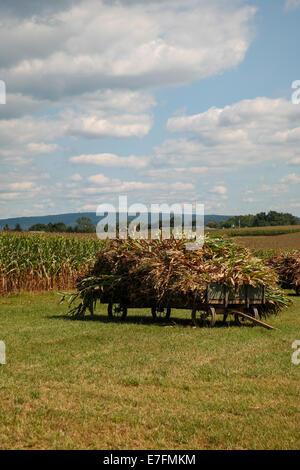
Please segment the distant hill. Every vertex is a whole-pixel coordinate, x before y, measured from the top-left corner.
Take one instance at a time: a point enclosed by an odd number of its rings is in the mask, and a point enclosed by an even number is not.
[[[57,223],[62,222],[69,226],[76,226],[76,220],[80,217],[88,217],[96,227],[101,218],[96,216],[95,212],[85,212],[83,213],[72,213],[41,216],[23,217],[12,218],[4,219],[0,219],[0,229],[2,229],[7,223],[12,229],[16,224],[20,224],[21,227],[26,230],[33,225],[40,223],[46,225],[49,223]],[[232,217],[233,216],[219,215],[205,215],[205,225],[209,222],[214,222],[219,223]]]
[[[69,226],[76,225],[76,220],[80,217],[89,217],[95,226],[101,218],[96,216],[95,212],[86,212],[84,213],[71,213],[41,216],[21,217],[4,219],[0,219],[0,228],[4,227],[6,223],[12,228],[18,223],[22,228],[26,230],[33,225],[40,223],[46,225],[49,223],[57,223],[62,222]]]

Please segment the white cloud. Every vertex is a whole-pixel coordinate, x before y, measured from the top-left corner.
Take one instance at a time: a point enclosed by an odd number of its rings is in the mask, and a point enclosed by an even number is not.
[[[243,203],[244,202],[251,204],[249,203],[255,203],[257,200],[255,198],[249,197],[247,197],[243,199]]]
[[[109,183],[118,184],[121,182],[118,179],[112,180],[104,175],[102,174],[95,174],[97,175],[93,175],[88,178],[88,181],[92,183],[103,185]]]
[[[125,114],[117,116],[112,116],[108,118],[103,118],[96,115],[97,114],[79,115],[74,112],[63,113],[65,118],[68,122],[68,129],[67,133],[79,137],[93,138],[106,137],[143,137],[148,134],[149,131],[152,126],[152,117],[148,115],[131,115]]]
[[[7,192],[9,193],[4,192],[2,193],[0,193],[0,199],[5,200],[16,200],[20,198],[22,196],[21,193],[13,192]]]
[[[40,198],[45,190],[45,187],[35,183],[36,182],[30,181],[21,180],[13,183],[9,183],[1,179],[0,200],[14,201],[18,202],[22,202],[30,200],[34,200],[38,195]]]
[[[228,199],[228,194],[227,196],[228,191],[226,187],[223,185],[216,184],[218,185],[214,185],[208,192],[212,195],[212,200],[216,203],[218,200],[219,202],[222,200],[224,201]],[[208,200],[209,202],[210,197],[209,199],[206,195],[206,200]]]
[[[27,154],[31,155],[32,156],[37,155],[54,153],[55,151],[59,150],[59,146],[56,144],[49,144],[42,142],[31,142],[26,146]]]
[[[135,2],[129,5],[107,3],[97,0],[85,0],[76,4],[69,10],[53,12],[50,21],[37,20],[35,16],[23,19],[8,16],[3,18],[1,33],[6,43],[10,44],[9,51],[2,49],[0,76],[4,76],[13,91],[19,91],[41,97],[55,99],[70,95],[78,95],[85,92],[108,88],[141,88],[183,84],[213,75],[227,68],[233,67],[242,61],[252,39],[251,22],[255,12],[254,7],[242,6],[234,0],[229,0],[224,10],[221,0],[213,0],[209,2],[189,0],[170,2]]]
[[[70,162],[74,164],[80,164],[97,165],[105,167],[135,168],[136,169],[145,168],[148,164],[148,159],[143,157],[131,156],[125,157],[121,157],[114,154],[106,153],[101,154],[83,154],[78,156],[74,156],[69,159]]]
[[[101,173],[88,177],[88,182],[93,184],[93,186],[86,187],[82,190],[84,194],[94,195],[104,193],[114,193],[118,195],[134,191],[138,197],[145,195],[145,191],[151,191],[161,189],[161,182],[128,181],[124,181],[114,178],[110,178]],[[181,192],[193,191],[195,188],[194,184],[177,181],[168,185],[168,192],[171,193],[172,191]]]
[[[103,116],[107,115],[114,115],[114,113],[120,113],[125,114],[138,115],[147,111],[156,105],[156,102],[152,93],[145,90],[139,91],[120,89],[102,89],[97,91],[84,93],[76,97],[75,101],[73,97],[67,97],[63,100],[66,106],[71,106],[75,104],[75,111],[82,110],[86,113],[94,112],[98,114],[103,112]]]
[[[19,93],[11,94],[13,93],[7,93],[6,98],[6,106],[0,106],[0,119],[8,119],[15,118],[20,116],[29,115],[37,111],[50,105],[51,103],[47,100],[42,100],[36,99],[31,96],[26,96]]]
[[[282,181],[276,181],[276,183],[270,184],[262,184],[256,187],[255,186],[255,190],[248,190],[244,192],[245,196],[243,199],[244,202],[252,203],[257,202],[262,202],[268,200],[275,201],[275,198],[279,198],[282,199],[282,195],[289,192],[289,186],[281,180]],[[254,193],[258,198],[253,197]]]
[[[23,181],[25,182],[21,182],[13,183],[9,184],[8,187],[13,190],[29,190],[34,188],[34,183],[30,181]]]
[[[206,2],[202,0],[150,1],[145,2],[89,0],[42,2],[29,1],[27,10],[21,6],[17,7],[17,2],[3,0],[0,5],[1,19],[0,42],[10,45],[0,50],[0,75],[9,85],[7,105],[0,110],[1,158],[21,164],[34,155],[49,154],[60,149],[53,140],[63,137],[90,138],[115,137],[120,138],[143,137],[149,133],[153,123],[152,108],[156,105],[152,90],[159,87],[184,84],[216,74],[241,62],[252,40],[252,22],[255,12],[253,7],[244,6],[235,0],[229,0],[224,10],[221,0]],[[134,168],[135,162],[131,156],[128,165]]]
[[[251,164],[269,160],[281,159],[286,160],[294,157],[298,152],[300,141],[300,108],[283,99],[271,99],[262,97],[251,100],[244,100],[232,105],[221,108],[211,108],[207,111],[198,115],[174,117],[170,118],[167,123],[167,128],[170,132],[189,133],[195,136],[193,140],[182,138],[167,142],[163,145],[158,153],[170,156],[171,161],[179,161],[184,154],[188,160],[213,165],[233,165]]]
[[[299,175],[295,173],[292,173],[282,178],[281,181],[283,183],[300,184],[300,175]]]
[[[141,113],[154,103],[150,95],[143,100],[140,93],[118,92],[116,98],[109,90],[99,103],[93,102],[91,96],[78,103],[77,111],[71,106],[70,101],[66,102],[66,108],[58,114],[53,114],[48,117],[34,117],[20,111],[24,102],[23,96],[19,95],[14,103],[14,108],[7,113],[8,117],[0,117],[0,138],[1,142],[0,157],[17,164],[22,164],[30,162],[29,158],[39,155],[51,154],[61,149],[53,140],[70,136],[90,138],[113,137],[142,137],[148,133],[152,125],[152,115]],[[129,161],[132,166],[135,160],[133,156]],[[131,114],[123,112],[127,106]],[[103,110],[97,108],[103,104]],[[11,118],[10,114],[18,116]],[[138,157],[135,161],[138,165]],[[88,113],[89,103],[91,105]],[[120,105],[118,109],[118,99]]]
[[[292,10],[300,7],[300,0],[286,0],[285,5],[285,6],[287,10]]]
[[[50,142],[56,138],[62,136],[64,131],[65,125],[61,122],[45,119],[35,119],[29,116],[11,119],[0,119],[0,140],[1,142],[0,155],[3,159],[15,164],[22,164],[30,162],[26,157],[32,157],[38,155],[43,155],[52,153],[60,149],[58,145]]]
[[[227,193],[227,188],[224,186],[220,185],[216,185],[209,191],[212,193],[218,194],[222,196],[225,196]]]
[[[151,93],[128,90],[115,90],[107,89],[89,93],[84,93],[76,98],[72,97],[67,97],[64,101],[64,110],[60,113],[60,117],[67,123],[67,134],[87,138],[112,137],[144,137],[149,131],[152,126],[152,115],[149,110],[156,105],[156,103]]]
[[[49,156],[55,152],[70,150],[60,147],[61,141],[71,148],[71,164],[96,165],[102,173],[84,179],[73,165],[69,175],[65,167],[58,186],[48,183],[53,192],[52,198],[60,198],[59,208],[69,207],[65,201],[78,207],[95,207],[94,202],[111,195],[129,192],[136,199],[160,200],[206,199],[206,207],[221,208],[232,189],[221,173],[233,171],[245,164],[257,164],[264,161],[283,160],[294,165],[299,164],[300,108],[285,101],[262,98],[247,100],[220,109],[214,108],[193,116],[175,116],[168,120],[168,131],[183,134],[167,140],[155,148],[152,156],[138,156],[137,147],[146,148],[138,143],[130,155],[118,143],[113,146],[115,154],[109,153],[109,141],[89,144],[84,148],[80,139],[143,137],[148,134],[153,124],[154,92],[156,88],[190,83],[222,72],[239,64],[243,59],[254,36],[252,27],[255,10],[243,0],[228,0],[224,9],[224,0],[67,0],[40,1],[28,0],[25,5],[17,0],[3,0],[0,5],[1,23],[0,39],[11,46],[0,50],[0,75],[8,84],[8,104],[0,108],[0,155],[5,163],[33,163],[33,156]],[[36,184],[27,165],[28,174],[18,180],[10,174],[8,187],[1,183],[2,198],[21,201],[24,193],[36,203],[36,210],[47,210],[53,202],[40,199],[44,190],[26,183]],[[127,182],[110,176],[120,168],[129,168],[139,172],[127,172]],[[260,188],[272,198],[275,192]],[[277,185],[283,191],[288,184],[283,182]],[[254,199],[253,193],[244,197]],[[104,174],[108,167],[110,177]]]
[[[42,14],[50,15],[55,11],[67,9],[73,4],[80,2],[80,0],[51,0],[51,2],[48,0],[26,0],[26,4],[17,0],[1,0],[0,7],[0,11],[2,15],[6,14],[23,18],[29,17],[30,18],[33,16],[37,17]]]
[[[272,197],[279,197],[284,193],[288,192],[288,185],[284,184],[283,185],[284,181],[282,179],[281,182],[276,182],[276,184],[262,184],[262,185],[258,187],[256,191],[263,193],[270,192],[272,195]]]
[[[70,179],[75,182],[78,182],[82,180],[82,176],[78,173],[71,175]]]
[[[143,172],[142,171],[142,175],[150,178],[163,180],[177,179],[179,176],[181,179],[196,180],[200,177],[207,176],[212,176],[218,173],[223,173],[230,170],[227,168],[222,167],[194,166],[190,167],[172,167],[164,168],[150,169]]]

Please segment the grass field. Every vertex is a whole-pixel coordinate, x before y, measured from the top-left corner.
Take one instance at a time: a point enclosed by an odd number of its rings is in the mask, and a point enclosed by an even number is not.
[[[268,250],[279,251],[300,250],[300,233],[292,233],[288,234],[269,236],[252,236],[238,237],[234,238],[234,242],[242,246],[244,246],[253,250]]]
[[[300,227],[296,226],[288,226],[284,227],[269,227],[257,228],[257,227],[241,229],[230,229],[211,231],[207,232],[214,236],[218,236],[233,237],[234,242],[240,245],[255,251],[256,250],[271,252],[296,250],[300,250]]]
[[[272,317],[271,322],[279,331],[268,331],[258,327],[217,326],[212,329],[190,327],[188,316],[181,312],[175,323],[152,322],[149,312],[131,311],[125,323],[108,321],[103,308],[99,310],[96,320],[74,320],[64,317],[66,306],[58,304],[59,296],[53,293],[12,295],[0,298],[0,339],[6,342],[8,364],[0,366],[0,449],[260,449],[297,449],[300,445],[299,422],[299,387],[300,367],[291,363],[292,343],[300,337],[300,298],[292,297],[296,303],[279,317]]]
[[[255,227],[237,228],[210,230],[206,230],[206,232],[214,235],[221,236],[234,237],[257,236],[273,236],[289,234],[300,233],[300,225],[292,225],[290,226],[275,226]]]

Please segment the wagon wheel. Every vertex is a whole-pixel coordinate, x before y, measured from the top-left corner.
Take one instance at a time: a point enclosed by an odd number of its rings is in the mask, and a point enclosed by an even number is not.
[[[171,307],[163,308],[152,307],[151,312],[154,319],[157,319],[158,314],[162,317],[166,319],[167,321],[170,317],[171,313]]]
[[[197,318],[197,310],[195,309],[192,310],[192,322],[193,322],[195,326],[205,326],[212,327],[215,325],[216,321],[216,311],[214,307],[209,306],[206,311],[201,311],[199,315],[199,318]]]
[[[243,326],[245,324],[244,320],[245,320],[244,318],[239,316],[238,314],[234,314],[234,320],[236,325],[239,326]]]
[[[152,315],[153,319],[156,319],[157,317],[156,311],[156,307],[152,307],[151,310]]]
[[[241,326],[249,325],[254,326],[254,323],[244,317],[241,316],[237,314],[234,315],[236,325]],[[259,321],[260,317],[257,307],[254,307],[252,306],[249,313],[252,316]]]
[[[228,313],[224,313],[223,316],[223,323],[222,321],[223,325],[225,325],[227,324],[227,321]]]
[[[114,305],[113,303],[109,303],[108,306],[108,317],[112,319],[112,318],[116,318],[125,319],[127,315],[127,307],[120,305]]]

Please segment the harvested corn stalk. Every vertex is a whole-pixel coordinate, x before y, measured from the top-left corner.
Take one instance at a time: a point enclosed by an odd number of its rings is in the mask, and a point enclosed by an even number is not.
[[[288,288],[294,288],[299,295],[300,293],[300,251],[294,251],[289,253],[281,253],[277,255],[272,256],[267,260],[267,264],[273,268],[277,273],[281,282],[283,287]]]
[[[229,240],[206,237],[203,247],[199,250],[192,251],[184,249],[188,240],[178,239],[173,238],[166,240],[113,240],[98,255],[97,261],[87,276],[78,280],[78,291],[71,299],[70,313],[77,315],[83,315],[88,308],[93,314],[96,301],[107,303],[112,302],[127,305],[143,306],[148,305],[177,305],[182,308],[192,305],[197,306],[204,303],[207,286],[213,283],[229,286],[233,291],[239,287],[247,285],[255,287],[264,286],[266,290],[266,302],[262,310],[263,314],[275,313],[290,303],[286,296],[276,287],[277,275],[270,267],[264,265],[260,259],[253,257],[247,249],[237,246]],[[82,301],[74,308],[74,303],[78,298]]]

